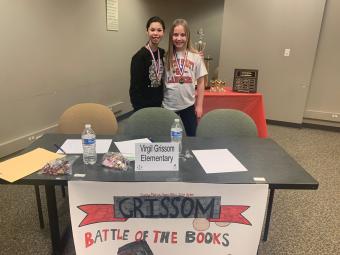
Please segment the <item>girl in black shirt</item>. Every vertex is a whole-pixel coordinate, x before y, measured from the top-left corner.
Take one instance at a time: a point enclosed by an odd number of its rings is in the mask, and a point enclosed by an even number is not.
[[[162,105],[163,95],[163,82],[162,78],[164,70],[164,65],[163,58],[165,53],[164,49],[157,47],[164,35],[165,26],[163,20],[156,16],[149,19],[146,25],[147,33],[149,40],[146,45],[141,48],[132,58],[130,72],[130,88],[129,90],[131,103],[135,111],[147,107],[159,107]]]

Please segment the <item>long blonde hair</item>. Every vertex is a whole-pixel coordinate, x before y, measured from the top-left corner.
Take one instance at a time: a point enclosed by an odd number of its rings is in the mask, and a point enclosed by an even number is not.
[[[190,30],[187,21],[184,19],[175,19],[173,23],[169,33],[169,37],[168,50],[166,54],[166,69],[169,71],[173,66],[173,61],[172,63],[174,52],[174,50],[173,39],[172,39],[175,27],[182,25],[185,31],[187,40],[186,43],[186,50],[197,53],[197,52],[192,46],[190,36]]]

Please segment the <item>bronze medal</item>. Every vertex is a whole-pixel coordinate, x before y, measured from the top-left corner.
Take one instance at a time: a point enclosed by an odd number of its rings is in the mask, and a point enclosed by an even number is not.
[[[177,67],[180,74],[180,77],[178,82],[181,84],[182,84],[186,81],[185,80],[183,76],[185,72],[185,67],[187,60],[187,56],[188,52],[186,51],[185,50],[185,55],[184,60],[182,64],[180,64],[180,60],[178,59],[177,54],[178,53],[174,52],[174,59],[175,57]]]

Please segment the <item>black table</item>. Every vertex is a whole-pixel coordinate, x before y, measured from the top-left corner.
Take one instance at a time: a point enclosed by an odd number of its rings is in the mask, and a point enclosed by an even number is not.
[[[133,165],[129,170],[124,172],[116,171],[107,171],[98,164],[91,166],[83,164],[81,156],[73,165],[73,175],[69,176],[61,176],[56,177],[34,173],[13,183],[14,184],[44,185],[46,194],[47,203],[53,253],[58,255],[62,252],[55,192],[55,186],[62,185],[67,185],[67,181],[74,180],[116,182],[179,182],[202,183],[231,184],[245,184],[268,183],[270,191],[263,240],[267,240],[271,213],[275,189],[318,189],[318,182],[310,175],[291,157],[276,143],[270,139],[233,137],[216,139],[210,138],[183,137],[183,151],[187,150],[206,149],[227,149],[249,170],[245,172],[239,172],[207,174],[195,158],[184,161],[180,159],[179,171],[173,172],[159,171],[161,172],[134,172]],[[67,138],[79,138],[79,135],[47,134],[36,141],[24,151],[26,152],[41,147],[51,151],[56,151],[54,144],[62,145]],[[115,141],[120,141],[132,139],[141,137],[122,136],[124,135],[111,137],[99,136],[96,138],[111,138]],[[169,141],[169,137],[152,137],[152,142],[165,142]],[[254,180],[254,177],[264,177],[265,181],[258,182]],[[112,141],[110,151],[119,151]],[[72,176],[75,174],[86,174],[81,178]],[[0,184],[6,184],[8,183],[0,179]],[[98,159],[101,159],[101,155],[98,155]]]

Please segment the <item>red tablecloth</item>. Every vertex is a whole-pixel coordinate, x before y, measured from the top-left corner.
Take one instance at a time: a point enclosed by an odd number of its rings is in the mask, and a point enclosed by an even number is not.
[[[226,87],[225,92],[215,92],[205,91],[204,96],[203,115],[208,112],[215,109],[222,109],[224,108],[237,109],[242,111],[249,115],[254,121],[257,127],[258,131],[258,136],[263,138],[267,138],[267,127],[265,117],[263,97],[261,93],[238,93],[232,91],[231,87]]]

